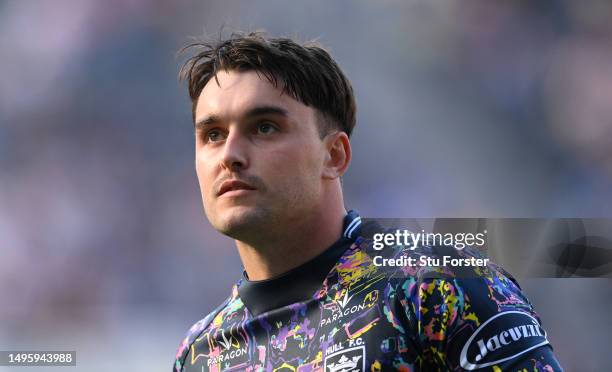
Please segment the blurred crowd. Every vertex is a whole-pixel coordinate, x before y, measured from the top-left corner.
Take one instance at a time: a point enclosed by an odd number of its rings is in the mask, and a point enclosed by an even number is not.
[[[344,182],[346,205],[370,217],[612,217],[612,3],[608,1],[416,1],[319,1],[296,4],[277,1],[178,2],[134,0],[126,1],[9,1],[0,2],[0,334],[0,349],[29,345],[44,336],[61,338],[69,346],[97,331],[98,342],[109,351],[145,327],[165,364],[159,370],[167,370],[183,332],[224,297],[242,270],[232,242],[216,233],[204,218],[194,169],[191,112],[186,87],[177,80],[178,67],[185,57],[175,53],[194,36],[263,28],[273,35],[319,40],[339,62],[351,80],[357,96],[358,118],[353,143],[354,159]],[[579,312],[583,305],[551,297],[551,293],[563,294],[563,281],[548,281],[546,291],[532,283],[534,302],[552,310],[556,301]],[[565,318],[544,318],[546,326],[557,339],[561,361],[571,366],[582,357],[562,340]],[[612,305],[610,283],[596,283],[599,309]],[[141,367],[151,362],[143,350]]]

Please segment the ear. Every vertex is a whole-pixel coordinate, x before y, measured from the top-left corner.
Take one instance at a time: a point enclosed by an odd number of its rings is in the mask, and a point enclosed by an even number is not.
[[[325,155],[323,167],[322,178],[331,180],[341,177],[345,172],[350,164],[351,156],[351,148],[349,139],[346,133],[341,131],[338,131],[327,135],[323,140],[326,152]]]

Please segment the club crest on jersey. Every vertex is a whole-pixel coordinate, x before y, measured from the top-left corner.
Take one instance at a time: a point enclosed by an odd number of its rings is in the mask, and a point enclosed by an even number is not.
[[[497,314],[480,325],[468,340],[462,349],[460,356],[460,366],[467,370],[472,370],[486,367],[509,360],[543,345],[548,344],[546,333],[534,317],[526,313],[518,311],[510,311]]]
[[[364,345],[346,349],[326,356],[324,366],[324,372],[361,372],[365,371],[365,347]]]

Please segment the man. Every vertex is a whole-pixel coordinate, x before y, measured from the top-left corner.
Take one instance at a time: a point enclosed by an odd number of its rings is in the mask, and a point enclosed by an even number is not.
[[[191,328],[177,350],[174,371],[296,371],[478,370],[561,370],[533,308],[509,275],[493,264],[465,279],[452,274],[434,275],[425,268],[402,268],[392,273],[373,264],[373,257],[385,251],[386,257],[417,254],[399,247],[374,252],[371,237],[356,211],[345,211],[341,180],[351,161],[350,136],[355,125],[356,107],[350,83],[328,53],[314,44],[301,45],[291,40],[269,38],[257,32],[208,44],[197,44],[202,50],[188,61],[182,71],[192,99],[196,141],[196,169],[206,216],[217,231],[234,239],[244,268],[244,275],[233,288],[230,295],[219,307]],[[469,256],[468,250],[451,254]],[[434,255],[435,248],[422,246]]]

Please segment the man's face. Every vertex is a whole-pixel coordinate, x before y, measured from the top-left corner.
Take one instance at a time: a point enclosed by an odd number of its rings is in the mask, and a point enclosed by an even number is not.
[[[302,215],[315,208],[320,201],[322,172],[325,156],[325,145],[319,136],[316,111],[290,97],[255,72],[220,71],[217,75],[219,86],[214,78],[209,81],[200,94],[196,108],[196,169],[206,215],[213,226],[222,233],[240,240],[252,239],[273,225],[279,228],[298,219]]]

